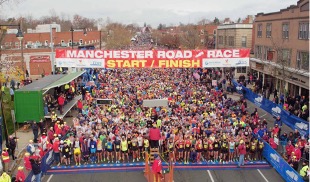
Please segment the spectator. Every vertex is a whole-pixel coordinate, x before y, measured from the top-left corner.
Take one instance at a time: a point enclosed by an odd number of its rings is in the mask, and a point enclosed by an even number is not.
[[[9,166],[10,160],[8,150],[8,148],[4,148],[2,152],[2,160],[4,164],[4,169],[3,170],[4,172],[8,172],[9,170]]]
[[[20,166],[19,165],[18,170],[16,176],[16,182],[24,182],[26,178],[24,171],[23,172],[24,167]]]
[[[309,171],[308,173],[309,168],[309,164],[308,163],[310,162],[304,161],[302,165],[302,169],[301,167],[299,174],[302,176],[303,180],[308,181],[309,179]]]
[[[37,143],[38,139],[39,128],[36,122],[34,121],[32,125],[33,134],[34,136],[34,141],[33,139],[34,143]]]
[[[65,95],[64,94],[60,94],[60,96],[58,98],[58,103],[60,114],[63,114],[63,107],[65,103]]]
[[[29,144],[27,145],[26,150],[30,155],[33,155],[35,151],[35,147],[33,143],[33,140],[29,140]]]
[[[280,153],[282,153],[285,157],[286,153],[286,146],[288,141],[287,134],[286,132],[280,136],[280,142],[281,148]]]
[[[11,177],[5,172],[4,171],[0,177],[0,181],[3,182],[11,182]]]
[[[35,182],[41,182],[41,173],[42,175],[41,168],[41,162],[39,158],[31,158],[30,161],[32,169],[33,174],[35,177]]]
[[[32,168],[30,160],[30,153],[26,152],[23,159],[24,163],[24,165],[27,171],[31,171],[32,169]]]
[[[17,142],[17,138],[12,136],[11,134],[9,137],[9,146],[8,146],[10,150],[10,154],[11,154],[13,160],[17,159],[16,158],[15,155],[15,151],[17,143],[15,142]]]

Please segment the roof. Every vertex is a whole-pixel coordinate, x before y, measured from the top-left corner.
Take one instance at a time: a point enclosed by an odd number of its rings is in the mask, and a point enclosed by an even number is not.
[[[61,86],[66,84],[70,82],[78,77],[84,73],[86,71],[77,71],[77,72],[65,75],[65,76],[50,84],[44,87],[43,90],[48,90],[52,88]]]
[[[65,76],[66,75],[60,74],[58,75],[49,75],[44,77],[40,79],[35,81],[32,83],[21,88],[15,91],[37,91],[41,90],[54,82]]]

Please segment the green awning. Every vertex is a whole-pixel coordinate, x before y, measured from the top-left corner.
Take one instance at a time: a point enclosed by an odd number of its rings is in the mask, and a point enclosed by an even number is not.
[[[42,89],[45,90],[46,90],[46,91],[52,88],[58,87],[66,84],[70,82],[78,77],[84,73],[86,71],[78,71],[74,73],[71,73],[61,78],[53,83],[49,85]]]

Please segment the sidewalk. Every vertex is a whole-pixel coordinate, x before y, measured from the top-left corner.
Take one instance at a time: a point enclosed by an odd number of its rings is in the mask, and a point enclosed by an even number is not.
[[[24,155],[26,151],[26,147],[29,143],[29,140],[33,140],[34,138],[34,136],[31,127],[27,130],[23,130],[23,128],[19,128],[16,132],[16,137],[18,138],[16,150],[15,151],[15,155],[17,158],[16,160],[12,160],[11,156],[10,159],[9,170],[10,172],[8,173],[12,176],[15,176],[17,171],[18,166],[24,166],[24,160],[23,162]],[[64,120],[70,126],[72,126],[73,125],[72,118],[73,117],[65,117]],[[73,111],[69,111],[69,114],[67,115],[71,115],[76,116],[76,112],[77,113],[74,109]],[[26,170],[24,168],[25,175],[27,176],[28,174]],[[3,146],[5,146],[5,141],[4,139]],[[14,132],[12,135],[15,136]]]

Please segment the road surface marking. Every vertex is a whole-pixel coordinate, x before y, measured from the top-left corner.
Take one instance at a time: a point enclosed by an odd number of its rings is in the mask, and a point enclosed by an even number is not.
[[[210,170],[207,170],[208,173],[212,182],[215,182],[211,174]]]
[[[263,114],[265,115],[260,116],[261,118],[267,115],[267,113]]]
[[[50,181],[53,176],[53,174],[48,178],[47,182],[51,182]]]
[[[266,182],[269,182],[267,179],[259,169],[257,169],[257,170],[264,179]]]

